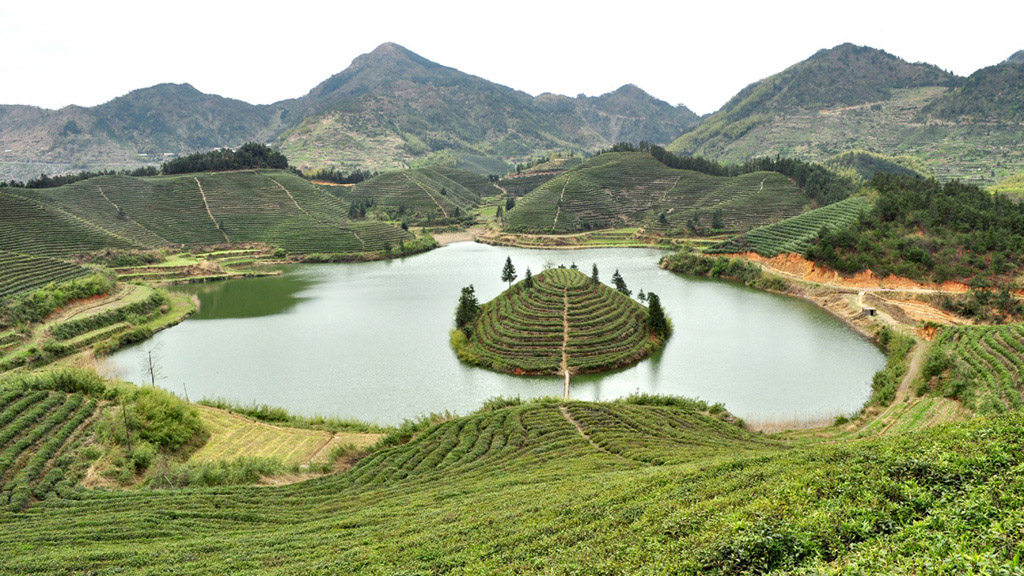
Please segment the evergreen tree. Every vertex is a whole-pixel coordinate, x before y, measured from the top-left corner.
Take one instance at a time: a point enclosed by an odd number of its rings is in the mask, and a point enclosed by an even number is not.
[[[660,336],[665,336],[668,331],[668,323],[660,303],[660,298],[653,292],[647,294],[648,302],[648,314],[647,323],[651,330]]]
[[[524,286],[529,289],[533,287],[534,283],[533,276],[531,271],[529,267],[528,267],[525,273],[525,276],[523,282]]]
[[[502,206],[498,206],[495,215],[496,219],[501,219],[503,215],[503,210]]]
[[[616,269],[612,277],[612,282],[615,288],[620,292],[629,297],[632,293],[628,288],[624,280],[617,269]]]
[[[479,314],[479,305],[475,293],[474,285],[470,285],[467,287],[462,288],[461,294],[456,312],[455,319],[456,327],[462,329],[466,332],[467,336],[471,336],[471,324],[475,321]]]
[[[595,262],[592,267],[591,281],[595,285],[599,283],[599,270]]]
[[[570,269],[574,270],[578,270],[578,267],[575,262],[572,262],[570,266]]]
[[[643,289],[641,289],[637,297],[637,299],[641,302],[646,302],[647,300],[647,296]]]
[[[713,212],[712,217],[712,221],[711,225],[712,229],[720,230],[725,228],[722,212],[720,209]]]
[[[501,280],[509,283],[509,287],[511,287],[511,284],[517,277],[516,271],[509,255],[506,260],[506,262],[502,270]]]

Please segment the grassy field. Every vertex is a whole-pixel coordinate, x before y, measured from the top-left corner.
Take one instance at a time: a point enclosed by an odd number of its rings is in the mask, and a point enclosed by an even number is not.
[[[866,197],[852,197],[845,200],[792,217],[782,221],[757,228],[734,238],[707,248],[706,253],[731,253],[754,252],[766,257],[773,257],[782,253],[792,253],[805,254],[812,241],[816,238],[823,227],[842,228],[856,221],[862,213],[870,209],[872,205],[871,199]]]
[[[207,406],[197,405],[197,409],[210,436],[204,445],[190,457],[193,462],[213,461],[235,458],[241,455],[256,458],[271,458],[279,460],[286,466],[296,466],[308,464],[315,461],[326,461],[336,447],[350,445],[358,449],[365,449],[377,442],[383,436],[379,434],[352,432],[332,432],[273,425],[254,421],[228,411]]]
[[[607,370],[637,362],[661,346],[664,340],[647,326],[647,309],[627,296],[602,284],[594,284],[588,276],[576,270],[557,268],[534,275],[534,287],[528,287],[521,281],[495,299],[481,307],[480,316],[472,325],[471,336],[467,339],[460,331],[453,335],[453,343],[460,359],[501,371],[524,374],[559,374],[567,370],[573,373],[585,373]]]
[[[512,232],[560,233],[641,225],[646,229],[671,235],[687,235],[710,232],[717,223],[719,232],[740,232],[798,214],[807,208],[810,201],[804,193],[785,177],[776,173],[753,173],[735,177],[714,177],[695,172],[668,168],[645,152],[604,153],[543,184],[518,200],[516,207],[505,216],[505,229]]]

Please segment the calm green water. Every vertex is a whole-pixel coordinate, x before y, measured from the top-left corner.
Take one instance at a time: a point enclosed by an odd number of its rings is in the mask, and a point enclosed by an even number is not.
[[[500,248],[464,242],[400,261],[292,267],[284,276],[192,286],[182,289],[198,294],[202,309],[192,318],[112,357],[112,364],[124,378],[143,383],[142,356],[154,347],[163,375],[161,385],[181,395],[185,385],[191,398],[212,397],[282,406],[298,414],[352,417],[391,425],[430,412],[470,413],[490,397],[562,395],[562,381],[559,377],[527,378],[508,376],[461,364],[448,347],[448,336],[460,288],[473,283],[483,303],[504,289],[499,272],[509,254],[520,273],[575,262],[587,273],[596,262],[606,283],[617,268],[632,289],[658,292],[676,330],[661,354],[632,367],[608,374],[573,378],[572,397],[589,400],[618,398],[636,391],[696,397],[725,404],[730,411],[744,418],[779,419],[833,415],[856,411],[868,397],[872,375],[885,364],[880,351],[828,314],[802,301],[755,291],[730,283],[682,277],[656,267],[660,253],[654,250],[608,249],[577,251],[546,251]]]

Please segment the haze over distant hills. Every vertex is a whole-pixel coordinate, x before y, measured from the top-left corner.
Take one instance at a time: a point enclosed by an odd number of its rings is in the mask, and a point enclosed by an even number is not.
[[[1024,116],[1024,67],[1016,64],[1024,60],[1024,51],[1000,64],[977,71],[968,78],[958,77],[929,64],[909,63],[881,50],[845,44],[821,51],[806,60],[745,88],[717,112],[704,118],[699,127],[681,136],[668,147],[675,152],[706,156],[727,161],[742,161],[754,155],[779,154],[821,161],[848,150],[863,149],[889,155],[911,155],[920,158],[939,176],[991,181],[1024,168],[1024,155],[1016,144],[1024,135],[1020,121]]]
[[[391,168],[441,149],[505,158],[524,157],[540,151],[563,148],[593,150],[626,138],[667,143],[699,120],[686,106],[671,106],[630,85],[600,97],[532,96],[430,61],[396,44],[388,43],[355,59],[350,67],[321,83],[304,96],[268,105],[255,105],[203,93],[188,85],[163,84],[135,91],[93,108],[71,106],[55,111],[26,106],[0,106],[0,169],[4,178],[38,174],[44,162],[54,171],[132,165],[161,159],[165,153],[180,154],[222,146],[235,146],[250,140],[276,142],[296,164],[311,167],[329,166]]]
[[[519,160],[556,149],[594,151],[620,141],[670,143],[669,150],[737,163],[756,156],[783,154],[821,162],[849,150],[918,157],[935,175],[992,182],[1024,169],[1024,65],[1024,50],[965,79],[925,63],[910,63],[880,50],[846,44],[823,50],[777,74],[749,85],[713,114],[700,119],[686,107],[669,105],[631,84],[597,97],[542,94],[536,97],[428,60],[396,44],[387,43],[355,59],[350,66],[300,97],[262,106],[202,93],[188,84],[163,84],[138,90],[93,108],[71,106],[55,111],[26,106],[0,106],[0,179],[20,178],[83,169],[117,168],[162,161],[167,154],[181,154],[255,140],[275,144],[300,168],[385,169],[409,166],[440,150],[450,150],[465,157]]]

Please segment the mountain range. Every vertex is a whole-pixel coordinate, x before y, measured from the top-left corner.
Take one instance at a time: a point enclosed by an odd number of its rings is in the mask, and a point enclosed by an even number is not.
[[[156,164],[169,156],[254,141],[272,143],[302,169],[325,168],[387,170],[422,162],[434,153],[447,150],[463,157],[520,160],[555,150],[595,151],[619,141],[666,143],[671,151],[736,162],[756,156],[783,154],[821,162],[851,150],[919,158],[935,176],[992,182],[1024,169],[1024,76],[1024,50],[965,79],[926,63],[911,63],[877,49],[846,44],[819,51],[807,59],[743,89],[716,112],[701,118],[685,107],[668,104],[630,84],[598,97],[527,94],[428,60],[396,44],[387,43],[355,59],[350,66],[297,98],[261,106],[200,92],[188,84],[164,84],[137,90],[96,107],[69,106],[58,110],[9,105],[0,106],[0,179],[27,178],[38,174]]]
[[[384,169],[403,166],[432,152],[447,149],[474,155],[523,159],[535,153],[558,149],[596,150],[622,140],[640,139],[666,144],[700,119],[684,106],[672,106],[629,84],[604,96],[572,98],[547,94],[536,97],[433,62],[396,44],[387,43],[355,59],[348,68],[319,84],[304,96],[267,105],[254,105],[201,92],[187,84],[163,84],[135,91],[93,108],[69,106],[56,111],[27,106],[0,106],[0,177],[13,178],[20,168],[38,176],[38,167],[48,165],[57,171],[88,168],[97,169],[161,161],[168,154],[181,154],[255,140],[277,144],[295,164],[305,168],[324,167]]]
[[[991,182],[1024,169],[1024,153],[1017,144],[1024,138],[1024,50],[1001,63],[979,70],[965,79],[928,64],[908,62],[878,49],[845,44],[823,51],[779,73],[747,86],[716,112],[703,118],[700,125],[677,138],[667,149],[681,154],[706,156],[722,161],[741,162],[753,156],[778,154],[823,162],[841,153],[860,149],[892,156],[907,155],[921,159],[935,176]]]

